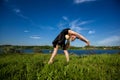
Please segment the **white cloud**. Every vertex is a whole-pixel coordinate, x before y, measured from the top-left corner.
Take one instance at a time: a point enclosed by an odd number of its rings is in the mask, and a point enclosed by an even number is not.
[[[23,11],[15,5],[11,3],[10,2],[9,4],[10,0],[4,0],[6,3],[6,7],[7,7],[14,13],[19,17],[23,19],[24,19],[30,23],[30,25],[35,26],[37,26],[33,20],[27,16],[23,14]]]
[[[31,31],[25,30],[23,31],[26,33],[30,32]]]
[[[30,38],[35,39],[40,39],[40,36],[36,35],[32,35],[34,36],[30,36]]]
[[[79,27],[86,24],[90,21],[80,21],[77,19],[69,23],[69,25],[71,29],[77,31],[75,32],[79,32],[83,30],[86,30],[86,28]]]
[[[65,22],[61,22],[57,25],[59,29],[63,29],[69,27],[69,23]]]
[[[31,23],[31,21],[27,16],[23,15],[21,10],[18,8],[14,8],[13,10],[16,15],[22,18],[30,21]]]
[[[69,26],[69,21],[68,17],[64,16],[63,15],[62,20],[57,24],[59,25],[57,25],[60,30],[66,28],[70,27]]]
[[[29,22],[31,23],[29,24],[36,26],[36,25],[33,20],[23,14],[21,10],[18,8],[14,8],[13,10],[16,15],[28,21]]]
[[[78,25],[78,20],[76,20],[74,21],[69,24],[71,29],[76,31],[79,32],[83,29]]]
[[[80,27],[87,24],[93,22],[92,20],[90,21],[82,21],[78,19],[76,19],[72,21],[70,21],[67,17],[63,16],[62,18],[66,21],[62,21],[58,24],[58,28],[62,30],[62,29],[70,27],[69,28],[77,32],[79,32],[83,30],[89,30],[86,28]]]
[[[20,9],[16,8],[12,10],[16,13],[20,13],[22,11]]]
[[[120,46],[120,36],[112,36],[107,38],[106,38],[98,42],[99,45],[112,46],[110,45],[115,46]]]
[[[94,30],[90,30],[89,32],[88,30],[88,34],[94,34],[96,32]]]
[[[30,21],[31,23],[31,19],[30,19],[26,16],[24,16],[24,15],[20,13],[18,14],[17,15],[22,18]]]
[[[78,24],[79,25],[83,25],[88,23],[88,21],[83,21]]]
[[[68,21],[68,18],[65,16],[62,17],[62,18],[67,21]]]
[[[97,1],[95,0],[74,0],[74,3],[78,4],[86,2]]]

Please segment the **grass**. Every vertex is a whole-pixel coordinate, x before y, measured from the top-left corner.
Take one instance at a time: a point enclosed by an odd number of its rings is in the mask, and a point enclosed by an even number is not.
[[[119,78],[120,72],[120,55],[118,54],[108,54],[84,55],[82,56],[70,55],[70,62],[68,63],[66,63],[65,55],[59,54],[55,57],[55,60],[53,64],[48,65],[47,63],[50,57],[50,54],[21,54],[23,55],[18,54],[14,54],[12,55],[0,55],[0,80],[120,80],[120,76]]]

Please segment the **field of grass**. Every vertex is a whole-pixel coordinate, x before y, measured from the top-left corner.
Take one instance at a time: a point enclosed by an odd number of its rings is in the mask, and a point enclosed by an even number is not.
[[[59,54],[55,57],[54,63],[49,65],[47,63],[50,57],[50,54],[13,54],[14,55],[8,54],[10,55],[0,55],[0,80],[120,80],[120,55],[118,54],[104,54],[86,55],[78,56],[74,55],[70,55],[70,62],[68,63],[66,63],[65,55]]]

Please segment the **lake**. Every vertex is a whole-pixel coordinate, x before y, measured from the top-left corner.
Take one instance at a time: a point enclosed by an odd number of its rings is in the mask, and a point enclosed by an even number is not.
[[[75,54],[79,55],[84,54],[101,54],[105,53],[110,54],[116,53],[120,53],[120,50],[69,50],[67,51],[71,54]],[[29,49],[25,49],[27,50],[23,50],[23,52],[28,53],[33,53],[33,50]],[[46,50],[42,50],[42,52],[47,54],[48,53],[52,53],[52,50],[48,50],[44,49]],[[64,53],[63,52],[63,50],[58,50],[58,54]]]
[[[107,54],[120,53],[120,50],[69,50],[67,51],[71,54],[75,54],[79,55],[84,54],[102,54],[107,53]],[[24,53],[31,54],[35,52],[31,49],[26,49],[21,51]],[[47,53],[52,53],[52,50],[43,49],[42,52],[42,53],[49,54]],[[56,53],[61,54],[63,53],[63,50],[57,50],[59,51]],[[2,49],[0,49],[0,53],[2,53]]]

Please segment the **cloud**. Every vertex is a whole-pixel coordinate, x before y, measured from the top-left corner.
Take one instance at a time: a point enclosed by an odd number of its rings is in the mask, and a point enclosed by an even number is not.
[[[69,26],[69,21],[68,17],[64,16],[63,15],[62,19],[57,25],[60,30],[66,28],[70,27]]]
[[[94,30],[90,30],[89,32],[88,30],[88,34],[94,34],[96,32]]]
[[[64,16],[61,18],[65,20],[63,21],[62,21],[58,24],[58,28],[61,29],[68,28],[68,27],[77,32],[79,32],[83,30],[89,30],[86,28],[80,27],[87,24],[93,22],[92,20],[90,21],[82,21],[78,19],[76,19],[72,21],[71,21],[66,17]]]
[[[25,30],[23,31],[26,33],[30,32],[31,31]]]
[[[89,23],[89,21],[81,21],[77,19],[69,23],[70,28],[75,31],[78,32],[82,31],[83,30],[88,30],[85,28],[83,28],[80,26],[85,25]]]
[[[31,18],[23,13],[22,9],[20,9],[17,5],[12,2],[14,1],[8,0],[4,0],[4,1],[6,5],[5,6],[14,13],[14,14],[20,18],[24,19],[25,21],[29,23],[30,26],[36,26],[34,27],[38,26]]]
[[[65,22],[61,22],[57,25],[60,30],[65,28],[69,27],[69,24]]]
[[[30,37],[30,38],[35,39],[40,39],[40,36],[38,35],[33,35],[31,36]]]
[[[29,23],[33,26],[37,26],[32,19],[31,19],[27,16],[25,16],[19,8],[13,8],[13,12],[18,16],[24,19],[29,22],[31,22]]]
[[[82,21],[77,25],[84,25],[90,22],[88,21]]]
[[[23,15],[21,10],[18,8],[13,8],[13,12],[18,16],[22,18],[30,21],[30,20],[27,16]]]
[[[110,46],[120,46],[120,36],[112,36],[107,38],[106,38],[98,42],[99,45]]]
[[[62,18],[67,21],[68,21],[68,18],[65,16],[62,17]]]
[[[7,5],[10,9],[11,10],[18,16],[24,19],[27,19],[28,21],[29,18],[23,14],[22,15],[22,10],[18,8],[14,5],[12,4],[8,4],[7,2]],[[8,2],[8,0],[5,1]],[[14,8],[14,6],[15,6],[15,7]]]
[[[21,11],[21,10],[17,8],[16,8],[12,10],[15,12],[18,13],[22,12]]]
[[[95,1],[97,0],[74,0],[74,3],[78,4],[88,2]]]
[[[84,30],[78,25],[80,24],[78,20],[75,20],[70,23],[69,24],[71,29],[76,31],[79,32],[82,30]]]

